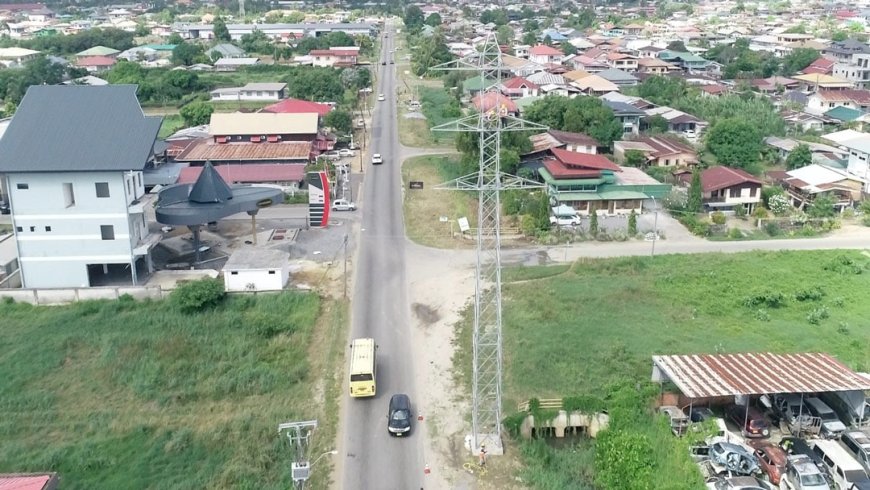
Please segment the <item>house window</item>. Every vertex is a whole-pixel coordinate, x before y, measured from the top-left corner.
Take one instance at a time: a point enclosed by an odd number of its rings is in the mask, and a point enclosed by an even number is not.
[[[114,229],[113,225],[101,225],[100,227],[102,240],[114,240],[115,238]]]
[[[273,270],[269,270],[268,273],[268,274],[273,275],[277,272]]]
[[[740,197],[741,193],[741,189],[739,188],[731,188],[729,191],[729,196],[732,198],[736,198]]]
[[[75,199],[73,187],[73,183],[63,183],[62,185],[64,202],[66,209],[75,205]]]
[[[750,197],[756,197],[757,188],[753,187],[750,190]]]
[[[45,226],[45,230],[46,232],[50,232],[52,231],[51,226]]]
[[[132,195],[133,194],[132,189],[132,185],[130,180],[126,180],[127,191],[128,195]]]
[[[18,183],[16,187],[20,190],[28,190],[29,188],[29,184],[25,183]]]
[[[35,232],[36,228],[35,226],[30,226],[29,228],[30,232]]]
[[[238,275],[238,271],[231,271],[231,273],[229,274],[234,275]]]
[[[23,227],[19,226],[18,227],[17,225],[16,230],[18,233],[22,233],[23,231]]]
[[[109,186],[107,182],[95,182],[96,196],[98,198],[109,198],[110,196]]]

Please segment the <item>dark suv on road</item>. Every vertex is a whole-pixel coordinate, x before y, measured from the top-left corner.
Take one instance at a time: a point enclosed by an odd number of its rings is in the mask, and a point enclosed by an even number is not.
[[[404,394],[394,394],[390,400],[388,414],[388,430],[390,434],[397,436],[402,436],[409,435],[411,431],[411,405],[409,397]]]

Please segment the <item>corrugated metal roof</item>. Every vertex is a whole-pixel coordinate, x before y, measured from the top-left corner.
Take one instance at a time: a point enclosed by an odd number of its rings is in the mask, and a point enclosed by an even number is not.
[[[783,393],[811,393],[870,389],[870,379],[852,371],[830,355],[822,353],[777,354],[770,353],[745,353],[739,354],[653,356],[654,365],[666,378],[674,383],[686,397],[692,398]]]
[[[308,160],[311,150],[311,142],[251,143],[212,143],[208,138],[191,144],[175,159],[179,161],[198,162],[211,161],[215,162],[232,161],[247,161],[270,160],[295,161]]]
[[[136,96],[136,85],[83,86],[73,85],[44,86],[36,85],[29,88],[0,143],[0,172],[25,172],[141,170],[149,158],[162,121],[161,117],[144,116]]]
[[[240,165],[219,165],[213,168],[225,182],[234,183],[259,183],[282,182],[299,182],[305,179],[305,164],[242,164]],[[205,167],[187,167],[182,170],[177,182],[183,184],[196,182]]]
[[[258,135],[281,134],[316,134],[318,130],[318,123],[319,115],[315,113],[213,113],[210,120],[210,135]]]
[[[42,490],[53,479],[53,474],[10,474],[6,475],[0,475],[0,490]]]

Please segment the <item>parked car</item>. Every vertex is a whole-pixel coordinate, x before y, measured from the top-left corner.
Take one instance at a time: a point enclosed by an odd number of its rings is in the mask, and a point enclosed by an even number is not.
[[[342,157],[353,157],[355,153],[352,149],[342,149],[340,150],[339,151],[339,155]]]
[[[332,210],[337,211],[353,211],[357,209],[355,203],[345,199],[338,199],[332,202]]]
[[[388,413],[388,432],[393,435],[402,437],[410,434],[412,421],[411,414],[411,405],[409,397],[404,394],[395,394],[390,398]]]
[[[326,158],[330,160],[336,160],[340,159],[341,156],[338,150],[333,150],[325,153],[321,155],[321,156]]]
[[[722,441],[714,442],[710,447],[710,461],[714,469],[721,473],[729,472],[738,475],[750,475],[759,472],[759,466],[753,453],[747,448],[741,445]]]
[[[692,139],[696,138],[697,134],[694,130],[685,130],[684,132],[683,130],[683,135],[688,139]]]
[[[765,441],[753,440],[746,443],[755,450],[755,454],[762,472],[767,476],[769,481],[778,486],[782,476],[785,472],[785,467],[787,459],[786,453],[778,446],[772,443]]]
[[[728,416],[737,426],[741,428],[741,432],[745,437],[754,438],[765,438],[770,436],[770,425],[759,410],[753,407],[747,407],[739,405],[731,405],[726,411]]]
[[[685,433],[689,425],[689,419],[677,406],[662,406],[658,408],[658,412],[667,416],[668,416],[672,432],[677,436],[680,437]]]
[[[570,216],[550,216],[549,220],[551,225],[556,226],[563,227],[578,226],[582,224],[582,219],[578,215]]]
[[[841,422],[833,410],[819,398],[815,397],[810,397],[805,400],[806,404],[813,416],[821,418],[821,433],[823,437],[834,439],[839,437],[846,429],[845,425]]]
[[[776,490],[776,487],[760,479],[750,476],[738,476],[736,477],[714,477],[706,480],[706,488],[713,490]]]
[[[773,411],[776,417],[785,422],[793,434],[803,433],[817,435],[821,429],[821,419],[814,417],[802,399],[801,395],[791,394],[779,394],[774,397],[773,407]]]
[[[788,456],[802,456],[807,458],[815,465],[817,469],[825,478],[831,488],[833,488],[833,482],[823,461],[812,449],[808,443],[803,439],[795,437],[788,436],[782,438],[779,444],[781,448],[785,451]]]
[[[810,457],[801,454],[787,456],[786,469],[785,474],[782,478],[780,484],[780,488],[787,490],[831,490],[828,480],[819,468]]]
[[[841,436],[841,443],[864,468],[870,475],[870,436],[860,431],[848,431]]]
[[[375,164],[382,164],[383,162],[383,160],[381,154],[377,153],[374,153],[372,157],[372,163]]]
[[[377,100],[380,101],[385,101],[385,95],[383,94],[379,94]]]

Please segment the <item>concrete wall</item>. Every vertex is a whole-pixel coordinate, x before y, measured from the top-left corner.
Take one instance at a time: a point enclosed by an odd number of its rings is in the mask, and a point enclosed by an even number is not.
[[[162,299],[169,293],[163,291],[160,287],[150,286],[135,287],[131,286],[122,286],[120,287],[83,288],[39,289],[0,289],[0,299],[10,298],[17,302],[27,303],[37,305],[56,305],[73,303],[79,301],[104,299],[109,300],[117,299],[121,296],[127,294],[138,300],[151,299]]]
[[[232,270],[224,269],[223,274],[226,291],[234,292],[255,291],[270,291],[281,290],[288,281],[289,277],[289,267],[286,266],[282,268],[255,270]],[[248,289],[249,284],[253,284],[253,289]],[[273,274],[268,273],[273,270]]]
[[[10,174],[8,180],[13,222],[24,285],[31,288],[80,287],[88,285],[86,264],[130,263],[132,250],[141,238],[147,234],[143,212],[130,214],[129,205],[144,194],[144,184],[141,172],[59,172],[51,173]],[[108,184],[109,197],[97,197],[96,185],[100,181]],[[101,228],[105,224],[113,227],[114,240],[102,239]],[[70,205],[69,193],[65,191],[65,183],[71,184],[74,203]]]

